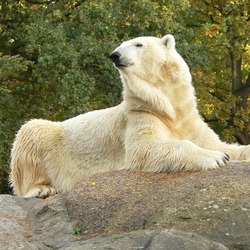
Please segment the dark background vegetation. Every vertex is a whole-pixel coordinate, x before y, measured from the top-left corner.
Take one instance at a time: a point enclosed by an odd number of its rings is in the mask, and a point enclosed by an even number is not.
[[[232,1],[222,0],[125,0],[121,1],[113,0],[18,0],[0,0],[0,7],[0,189],[0,193],[6,193],[10,192],[8,184],[10,149],[16,132],[25,121],[34,118],[42,118],[59,121],[69,118],[90,110],[104,108],[118,104],[121,100],[121,85],[118,73],[108,58],[109,53],[124,40],[144,35],[148,35],[160,37],[171,32],[175,37],[177,42],[177,49],[189,64],[197,94],[199,108],[204,119],[219,134],[223,140],[230,142],[236,141],[242,144],[250,144],[249,106],[250,78],[250,47],[249,43],[250,25],[248,0],[236,0]]]

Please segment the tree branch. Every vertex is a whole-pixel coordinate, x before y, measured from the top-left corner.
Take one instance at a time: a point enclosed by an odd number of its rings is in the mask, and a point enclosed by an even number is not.
[[[209,119],[203,114],[201,114],[201,115],[206,123],[216,123],[220,120],[217,118],[213,118]]]
[[[249,72],[248,77],[246,81],[245,86],[246,87],[250,87],[250,74]]]
[[[50,4],[54,1],[52,0],[43,1],[33,0],[26,0],[26,2],[33,4]]]

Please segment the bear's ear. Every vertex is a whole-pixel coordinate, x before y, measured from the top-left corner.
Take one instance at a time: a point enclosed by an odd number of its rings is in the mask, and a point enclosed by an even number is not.
[[[175,39],[173,35],[169,34],[168,34],[166,35],[162,38],[162,40],[163,42],[167,48],[168,49],[174,49],[175,47]]]

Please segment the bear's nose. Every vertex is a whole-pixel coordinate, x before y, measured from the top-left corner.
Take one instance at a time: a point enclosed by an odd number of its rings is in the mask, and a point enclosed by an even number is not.
[[[121,54],[120,53],[116,51],[117,52],[112,52],[110,55],[110,59],[115,63],[116,63],[120,60]]]

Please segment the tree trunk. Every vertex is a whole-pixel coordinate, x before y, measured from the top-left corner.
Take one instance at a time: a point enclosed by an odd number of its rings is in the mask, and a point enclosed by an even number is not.
[[[244,119],[242,118],[236,118],[236,111],[243,110],[246,115],[248,114],[249,110],[249,102],[250,96],[249,98],[250,90],[250,72],[249,74],[245,84],[243,84],[242,79],[242,73],[241,69],[242,61],[242,57],[241,55],[238,59],[231,51],[230,55],[232,68],[231,67],[232,73],[232,94],[238,97],[236,102],[234,111],[232,111],[232,114],[233,118],[240,119]],[[250,122],[246,119],[245,119],[243,128],[238,128],[236,133],[235,136],[238,142],[241,144],[245,145],[250,144],[250,137],[249,126]]]

